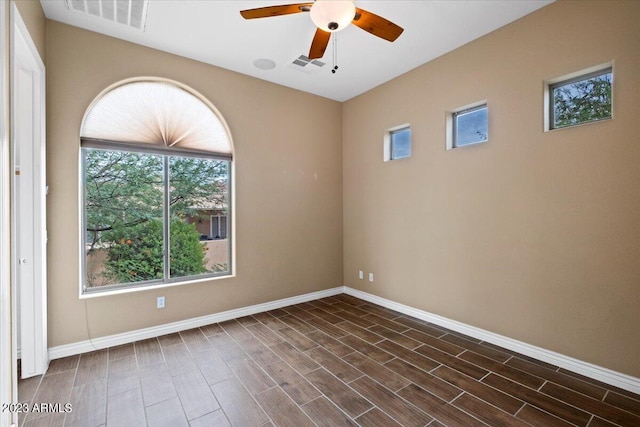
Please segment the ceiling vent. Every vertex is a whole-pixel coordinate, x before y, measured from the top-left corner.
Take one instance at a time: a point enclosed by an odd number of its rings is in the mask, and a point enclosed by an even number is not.
[[[327,64],[316,59],[310,60],[306,55],[301,55],[296,58],[289,64],[289,68],[292,68],[301,71],[305,73],[312,74],[317,72]]]
[[[84,13],[113,22],[126,25],[133,28],[143,31],[145,29],[149,0],[65,0],[68,9],[79,12]]]

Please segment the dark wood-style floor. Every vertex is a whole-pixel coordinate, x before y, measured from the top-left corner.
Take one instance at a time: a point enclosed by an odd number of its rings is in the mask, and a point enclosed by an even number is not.
[[[52,361],[46,376],[20,381],[19,392],[21,402],[72,403],[73,411],[68,413],[30,413],[20,418],[23,426],[236,426],[334,426],[351,425],[374,426],[526,426],[640,426],[640,396],[491,345],[343,294],[328,298],[130,344]]]

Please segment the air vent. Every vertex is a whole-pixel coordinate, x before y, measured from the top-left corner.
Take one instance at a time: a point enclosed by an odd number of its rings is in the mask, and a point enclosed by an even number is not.
[[[145,29],[149,0],[65,0],[68,9],[78,12],[87,14],[113,22],[125,25],[143,31]]]
[[[301,71],[305,73],[312,74],[317,72],[327,64],[316,59],[310,60],[306,55],[301,55],[296,58],[289,64],[289,68],[295,69]]]

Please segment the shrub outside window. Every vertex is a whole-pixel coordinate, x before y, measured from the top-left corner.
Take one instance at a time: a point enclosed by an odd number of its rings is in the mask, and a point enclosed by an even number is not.
[[[583,74],[573,78],[560,81],[549,85],[550,100],[549,105],[550,129],[560,128],[612,118],[612,68],[608,67],[594,72]]]
[[[452,113],[452,133],[453,135],[452,148],[456,148],[488,141],[488,108],[486,104],[481,105]]]

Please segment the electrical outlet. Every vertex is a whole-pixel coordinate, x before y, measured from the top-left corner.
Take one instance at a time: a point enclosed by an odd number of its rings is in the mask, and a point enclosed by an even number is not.
[[[372,282],[374,281],[374,275],[373,273],[369,273],[369,281]]]
[[[359,278],[361,281],[364,277],[364,274],[362,270],[360,270],[359,273]]]
[[[165,298],[164,296],[160,296],[158,297],[157,298],[157,307],[158,309],[165,308]]]

